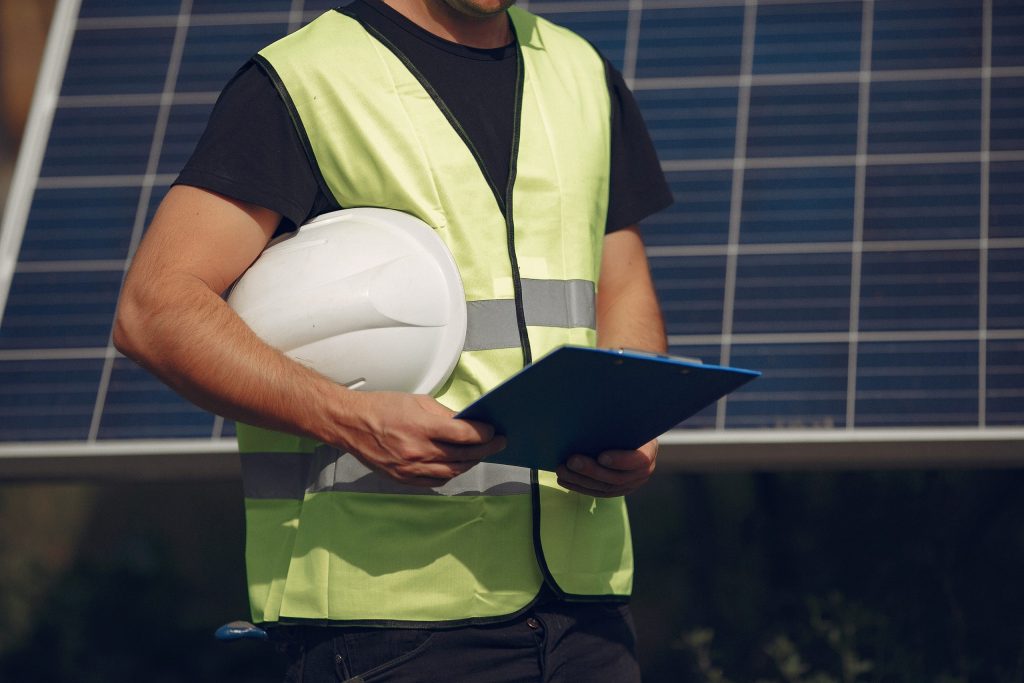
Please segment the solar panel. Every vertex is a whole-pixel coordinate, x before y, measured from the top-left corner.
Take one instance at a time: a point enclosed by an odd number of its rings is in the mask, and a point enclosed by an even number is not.
[[[529,8],[583,34],[618,66],[635,89],[678,203],[644,224],[649,256],[674,353],[763,370],[765,377],[688,422],[666,441],[678,443],[854,442],[882,427],[895,436],[956,427],[957,440],[1024,439],[1024,85],[1024,6],[1012,0],[862,1],[752,0],[534,0]],[[273,0],[239,3],[210,0],[61,0],[0,237],[0,454],[101,452],[131,441],[144,450],[172,453],[204,443],[216,451],[231,451],[233,425],[191,406],[111,348],[110,333],[116,298],[129,256],[201,132],[221,86],[252,52],[330,8],[331,2]]]

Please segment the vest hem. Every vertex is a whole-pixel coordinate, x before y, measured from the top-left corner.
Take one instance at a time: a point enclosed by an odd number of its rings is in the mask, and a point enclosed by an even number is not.
[[[540,494],[538,474],[537,469],[531,469],[530,479],[531,491],[532,522],[534,553],[545,584],[550,591],[558,598],[567,602],[581,603],[598,602],[613,602],[626,603],[630,601],[631,595],[611,594],[580,594],[567,592],[559,585],[546,563],[541,536],[541,517]]]
[[[569,603],[595,603],[600,602],[626,604],[630,602],[630,596],[610,594],[604,595],[571,595],[555,589],[548,585],[547,587],[554,595],[545,596],[544,588],[522,608],[506,614],[484,617],[473,617],[460,619],[428,621],[385,619],[361,619],[341,620],[286,617],[276,621],[258,622],[254,625],[267,629],[273,639],[274,631],[280,629],[287,630],[293,627],[321,627],[334,628],[355,627],[429,629],[443,630],[471,626],[483,626],[508,622],[523,616],[536,606],[544,602],[543,598],[551,596]]]
[[[459,619],[427,621],[390,619],[324,619],[287,617],[271,622],[260,622],[256,624],[262,628],[272,629],[294,626],[308,627],[312,626],[323,627],[361,627],[434,629],[457,628],[468,626],[478,626],[501,623],[513,620],[525,614],[538,603],[542,593],[538,593],[524,607],[509,613],[484,617],[472,617]]]

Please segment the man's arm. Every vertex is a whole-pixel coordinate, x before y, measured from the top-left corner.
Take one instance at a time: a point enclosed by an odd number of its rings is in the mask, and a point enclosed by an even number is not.
[[[668,349],[664,324],[651,277],[642,239],[636,225],[605,235],[597,299],[597,343],[599,347],[631,349],[663,353]],[[594,458],[576,454],[557,470],[560,485],[576,491],[599,497],[621,496],[634,491],[645,483],[654,470],[657,452],[657,441],[651,441],[635,451],[607,451]]]
[[[174,186],[163,201],[134,258],[119,301],[114,332],[114,345],[197,405],[235,420],[313,438],[351,452],[366,464],[404,483],[436,487],[504,446],[489,427],[451,418],[453,413],[430,397],[390,392],[353,392],[302,366],[260,340],[220,296],[261,253],[281,218],[278,213],[189,186]]]

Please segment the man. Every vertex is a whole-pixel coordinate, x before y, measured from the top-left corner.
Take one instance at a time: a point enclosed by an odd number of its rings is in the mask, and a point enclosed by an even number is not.
[[[664,351],[665,336],[636,222],[672,202],[645,129],[620,77],[579,37],[497,0],[358,0],[265,49],[226,87],[196,152],[161,206],[132,264],[120,302],[115,333],[116,346],[197,404],[237,421],[246,482],[247,566],[254,618],[290,647],[292,680],[630,681],[639,678],[628,611],[632,558],[623,496],[642,485],[654,469],[657,446],[572,457],[554,476],[485,462],[504,445],[488,426],[450,418],[457,410],[539,355],[565,342]],[[285,357],[256,338],[219,297],[276,235],[332,208],[378,205],[408,212],[430,224],[448,245],[462,273],[469,306],[491,306],[489,343],[465,349],[452,377],[436,397],[346,390]],[[565,323],[537,319],[551,291],[577,308]],[[261,494],[256,478],[280,492],[283,481],[300,481],[296,494]]]

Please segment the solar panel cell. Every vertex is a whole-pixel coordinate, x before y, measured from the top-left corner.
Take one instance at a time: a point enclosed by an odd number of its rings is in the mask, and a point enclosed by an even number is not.
[[[80,30],[76,33],[68,62],[62,95],[71,96],[140,93],[157,93],[162,90],[168,60],[175,32],[173,28],[133,28],[129,29]]]
[[[103,17],[128,17],[133,16],[178,14],[181,0],[87,0],[81,4],[80,16],[84,18]]]
[[[981,132],[981,83],[979,79],[967,80],[952,80],[881,82],[872,84],[870,115],[869,152],[873,154],[932,153],[971,151],[979,148]]]
[[[623,67],[626,39],[626,31],[628,16],[627,11],[581,12],[573,12],[560,12],[557,16],[557,23],[581,34],[586,36],[607,59],[621,71]]]
[[[1020,40],[1024,32],[1024,4],[1017,0],[992,0],[992,65],[997,67],[1004,66],[1016,66],[1024,64],[1024,41]]]
[[[770,332],[782,328],[792,332],[846,331],[849,321],[851,257],[849,253],[808,253],[804,254],[741,254],[738,260],[737,277],[733,316],[733,332],[738,333]]]
[[[802,344],[738,344],[733,347],[731,362],[741,367],[757,367],[764,373],[761,379],[729,398],[726,428],[832,428],[845,426],[848,345],[844,344],[826,343]]]
[[[176,89],[181,92],[219,92],[237,69],[262,47],[285,35],[287,31],[287,21],[266,23],[210,25],[194,26],[189,29],[177,82]]]
[[[239,13],[240,5],[236,0],[192,0],[192,13],[197,14],[222,13],[226,14]],[[247,0],[244,4],[244,12],[287,12],[293,4],[292,0]]]
[[[990,189],[989,212],[990,223],[989,234],[990,238],[1024,238],[1024,176],[1024,162],[1001,162],[991,164],[989,185]]]
[[[988,270],[988,326],[993,329],[1010,329],[1019,330],[1024,328],[1024,249],[1003,249],[989,251]]]
[[[665,9],[651,9],[644,12],[640,27],[636,76],[643,78],[670,78],[735,74],[739,74],[743,25],[743,6],[685,7]]]
[[[127,254],[130,232],[139,199],[139,187],[102,187],[92,188],[39,189],[33,199],[20,257],[22,264],[46,261],[123,261]]]
[[[637,99],[658,152],[662,159],[727,159],[733,156],[735,149],[737,94],[736,88],[702,88],[700,89],[642,90],[637,93]]]
[[[0,360],[0,441],[83,440],[87,437],[97,388],[103,363],[103,359],[40,359]]]
[[[863,263],[860,320],[862,330],[963,330],[978,329],[978,288],[979,256],[976,248],[961,250],[872,252],[863,253]]]
[[[1024,340],[994,340],[987,343],[986,399],[986,424],[1007,426],[1021,424],[1020,416],[1024,413]]]
[[[756,43],[753,66],[755,73],[800,73],[853,71],[860,68],[862,9],[860,2],[827,2],[823,3],[779,4],[767,4],[757,7]]]
[[[872,166],[867,169],[864,220],[864,240],[915,240],[978,239],[979,233],[981,199],[980,194],[981,171],[979,164],[922,164],[918,165],[884,165]]]
[[[774,243],[851,241],[852,237],[854,214],[854,167],[833,167],[788,168],[774,169],[748,169],[744,177],[741,242],[752,244]]]
[[[896,425],[924,426],[947,425],[978,425],[978,344],[973,342],[915,342],[896,343],[862,343],[860,347],[857,382],[856,425],[860,427],[870,426],[889,427]]]
[[[692,334],[716,334],[720,332],[722,323],[722,303],[724,294],[725,256],[690,256],[686,257],[654,258],[651,267],[658,293],[666,318],[666,325],[669,335]]]
[[[196,407],[159,383],[152,375],[127,359],[117,358],[114,362],[98,435],[99,439],[145,438],[149,439],[184,438],[208,438],[212,436],[214,416]]]
[[[858,90],[856,84],[828,84],[768,86],[756,86],[751,89],[746,156],[751,157],[772,157],[850,155],[855,153],[857,137]]]
[[[72,271],[35,272],[21,270],[13,278],[3,325],[0,329],[0,349],[45,349],[66,347],[101,348],[106,346],[109,335],[122,275],[121,271],[76,272]]]
[[[114,101],[113,106],[93,107],[61,107],[56,112],[45,157],[42,165],[41,176],[45,178],[56,176],[140,176],[145,172],[158,110],[156,106],[118,107]]]
[[[993,78],[991,84],[991,150],[1024,150],[1024,76],[1014,78]],[[1024,44],[1024,36],[1020,40]]]
[[[700,245],[723,244],[727,241],[728,235],[732,177],[732,173],[725,171],[695,171],[691,172],[672,172],[667,175],[676,203],[669,209],[646,220],[643,225],[644,242],[650,246],[665,245]]]
[[[938,68],[979,68],[982,61],[982,3],[972,0],[934,0],[927,2],[912,0],[888,0],[875,3],[872,66],[877,70],[933,69]]]

